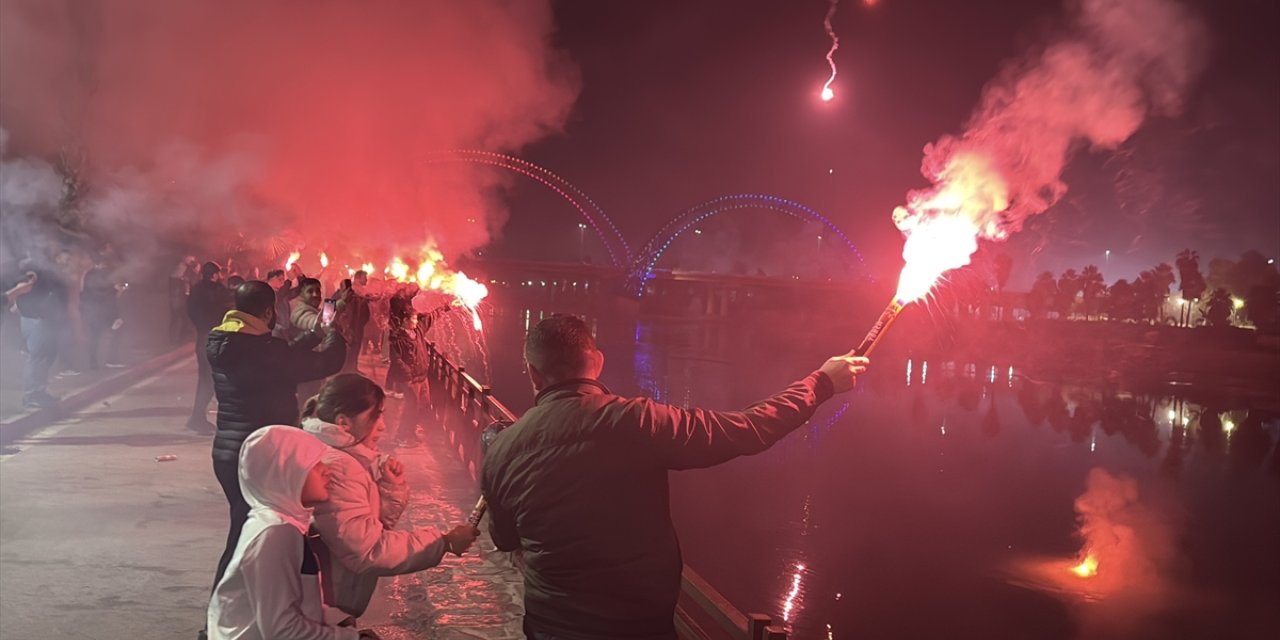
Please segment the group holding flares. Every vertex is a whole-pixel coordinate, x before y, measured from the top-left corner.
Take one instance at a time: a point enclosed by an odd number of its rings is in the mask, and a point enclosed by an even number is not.
[[[463,272],[450,269],[446,264],[440,251],[432,246],[426,246],[420,252],[414,267],[399,255],[393,256],[382,269],[378,270],[373,262],[362,262],[358,269],[370,275],[381,273],[387,280],[398,283],[415,285],[422,290],[436,292],[452,297],[455,305],[465,308],[471,316],[473,329],[478,332],[484,329],[478,307],[489,293],[486,285],[469,277]],[[287,257],[284,267],[287,272],[292,270],[302,258],[301,250],[294,250]],[[327,252],[320,252],[318,257],[321,268],[320,275],[324,274],[331,262]],[[347,277],[355,276],[357,268],[347,265],[346,270]]]

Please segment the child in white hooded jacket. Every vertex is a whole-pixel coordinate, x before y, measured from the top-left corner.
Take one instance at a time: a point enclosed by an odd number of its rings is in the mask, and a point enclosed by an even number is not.
[[[239,478],[242,491],[251,509],[227,570],[213,593],[208,610],[208,636],[210,640],[374,640],[379,637],[372,631],[325,625],[317,561],[305,537],[314,505],[328,499],[329,470],[321,461],[330,448],[314,436],[291,426],[269,426],[254,432],[245,440],[239,459]]]

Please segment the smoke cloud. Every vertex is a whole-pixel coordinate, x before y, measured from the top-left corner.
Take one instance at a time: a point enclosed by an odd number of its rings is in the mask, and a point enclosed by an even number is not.
[[[1097,574],[1084,581],[1089,591],[1100,599],[1081,611],[1082,632],[1085,637],[1127,637],[1150,616],[1173,606],[1176,600],[1173,573],[1178,556],[1176,537],[1181,524],[1170,509],[1157,509],[1141,499],[1137,482],[1131,477],[1111,474],[1100,468],[1093,468],[1088,475],[1086,491],[1075,502],[1083,544],[1082,555],[1090,555],[1097,561]]]
[[[550,42],[554,27],[549,2],[421,2],[369,3],[229,0],[188,2],[0,0],[0,123],[7,131],[4,209],[29,214],[65,207],[63,176],[75,175],[84,191],[77,200],[86,230],[122,241],[143,232],[154,241],[192,245],[210,250],[263,249],[349,250],[373,258],[433,241],[450,257],[486,244],[506,219],[493,191],[504,179],[473,167],[429,165],[425,159],[431,151],[472,147],[512,152],[562,128],[578,92],[577,68]]]
[[[1065,35],[1022,63],[1010,66],[987,86],[962,135],[944,137],[926,147],[921,172],[934,186],[909,193],[907,209],[895,212],[895,221],[906,233],[918,228],[922,220],[941,214],[963,214],[985,239],[1002,239],[1022,228],[1027,219],[1053,206],[1068,190],[1061,178],[1067,163],[1078,149],[1113,150],[1130,138],[1150,115],[1175,115],[1206,59],[1207,30],[1174,0],[1080,0],[1073,2],[1072,21]]]

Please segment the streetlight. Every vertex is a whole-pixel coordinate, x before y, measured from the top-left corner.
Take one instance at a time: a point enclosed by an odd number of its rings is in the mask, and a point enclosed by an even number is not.
[[[1109,266],[1109,259],[1111,254],[1111,250],[1106,250],[1104,256],[1105,254],[1105,259],[1104,266]]]
[[[585,229],[588,227],[583,223],[578,223],[579,237],[579,250],[580,262],[585,261]]]

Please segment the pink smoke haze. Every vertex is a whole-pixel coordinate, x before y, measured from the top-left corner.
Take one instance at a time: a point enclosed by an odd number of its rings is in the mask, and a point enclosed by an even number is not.
[[[434,150],[474,147],[513,152],[561,128],[579,91],[576,67],[550,41],[554,28],[549,2],[415,2],[383,3],[117,0],[95,3],[1,0],[0,93],[6,96],[0,115],[10,135],[9,154],[21,157],[48,157],[69,146],[81,148],[93,189],[90,201],[100,218],[150,222],[171,241],[235,243],[234,231],[252,230],[286,251],[304,245],[336,255],[416,247],[431,238],[450,257],[486,244],[506,219],[494,192],[501,178],[468,167],[428,170],[424,156]]]
[[[1021,64],[1011,66],[987,87],[963,134],[945,137],[925,147],[921,171],[932,186],[909,193],[906,206],[895,210],[894,221],[907,238],[904,256],[910,263],[914,256],[933,256],[922,269],[935,275],[968,263],[968,258],[940,245],[953,242],[976,249],[978,238],[999,241],[1020,230],[1029,218],[1052,207],[1068,191],[1061,175],[1074,153],[1083,148],[1099,151],[1114,150],[1132,136],[1150,115],[1174,115],[1204,62],[1205,30],[1179,4],[1166,0],[1085,0],[1075,5],[1069,34]],[[949,233],[918,233],[948,219],[962,220],[964,224],[946,223]],[[975,238],[959,240],[950,233],[960,227],[972,229]],[[946,252],[946,261],[935,257]]]

